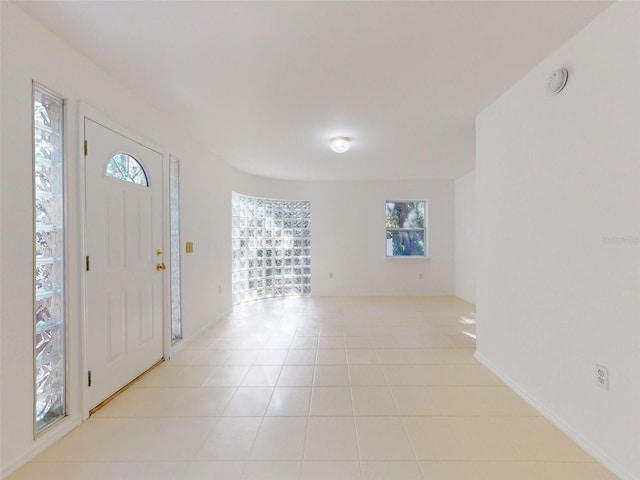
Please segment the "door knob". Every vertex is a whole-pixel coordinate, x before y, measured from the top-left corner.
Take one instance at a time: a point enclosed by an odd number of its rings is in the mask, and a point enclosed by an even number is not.
[[[156,270],[159,271],[164,270],[166,269],[166,265],[163,263],[161,264],[157,264],[156,266]]]

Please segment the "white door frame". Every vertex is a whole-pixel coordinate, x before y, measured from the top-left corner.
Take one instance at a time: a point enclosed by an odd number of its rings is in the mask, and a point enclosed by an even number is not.
[[[87,289],[86,285],[87,279],[84,258],[87,254],[87,239],[86,230],[87,226],[86,211],[86,168],[84,150],[85,128],[85,118],[90,119],[162,155],[162,204],[163,208],[162,229],[162,248],[164,255],[165,263],[169,263],[170,230],[169,207],[169,156],[163,148],[112,120],[100,111],[84,103],[79,103],[78,127],[79,131],[79,148],[80,168],[79,175],[81,222],[81,242],[82,246],[81,259],[80,285],[81,293],[80,297],[81,325],[81,366],[80,379],[81,385],[82,421],[86,420],[89,416],[89,411],[86,373],[88,369],[87,346],[87,303],[86,299]],[[163,316],[162,320],[163,330],[163,358],[168,360],[171,347],[171,315],[170,274],[164,274],[163,279]]]

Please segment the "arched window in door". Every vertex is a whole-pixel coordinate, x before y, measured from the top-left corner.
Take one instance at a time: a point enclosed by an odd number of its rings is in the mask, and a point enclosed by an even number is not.
[[[144,169],[140,162],[132,156],[125,153],[121,153],[112,157],[107,165],[105,175],[120,180],[131,183],[148,187],[149,185],[148,179]]]

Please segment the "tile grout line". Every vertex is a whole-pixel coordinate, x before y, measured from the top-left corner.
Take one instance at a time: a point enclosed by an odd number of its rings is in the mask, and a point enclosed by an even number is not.
[[[361,442],[356,420],[356,413],[355,402],[353,392],[353,386],[351,376],[351,371],[348,358],[347,351],[346,342],[346,338],[344,338],[345,352],[345,361],[347,369],[348,378],[349,382],[349,390],[351,399],[352,417],[353,426],[356,439],[357,457],[359,474],[361,479],[363,479],[362,461],[361,454]]]

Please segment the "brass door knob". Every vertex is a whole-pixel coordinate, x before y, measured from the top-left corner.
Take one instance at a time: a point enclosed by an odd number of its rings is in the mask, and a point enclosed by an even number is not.
[[[166,270],[166,266],[163,262],[162,264],[158,264],[156,265],[156,269],[157,271]]]

